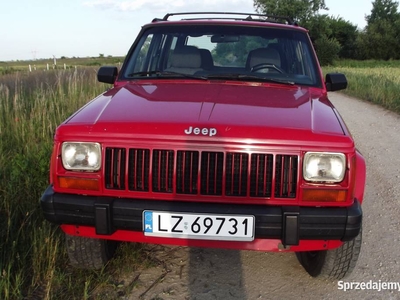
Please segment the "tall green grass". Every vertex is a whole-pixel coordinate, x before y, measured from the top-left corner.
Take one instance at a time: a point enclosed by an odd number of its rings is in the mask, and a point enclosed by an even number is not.
[[[357,68],[357,69],[372,68],[382,67],[387,68],[391,67],[396,68],[400,67],[400,60],[390,60],[386,61],[380,60],[362,60],[364,61],[356,60],[345,59],[343,60],[339,60],[335,61],[333,66],[336,67]]]
[[[50,298],[59,290],[56,286],[69,286],[64,282],[73,281],[62,269],[66,267],[66,259],[60,232],[43,218],[39,205],[39,200],[48,183],[49,163],[52,147],[52,140],[56,127],[72,113],[95,96],[105,90],[105,86],[96,81],[95,69],[78,69],[73,71],[59,71],[39,72],[29,75],[18,73],[0,77],[0,299],[19,299],[31,295],[40,294],[39,298]]]
[[[357,67],[349,67],[347,63],[333,67],[324,67],[324,73],[335,72],[340,72],[345,74],[348,80],[348,88],[342,92],[344,93],[377,104],[396,113],[400,113],[400,61],[382,62],[369,62],[360,62]],[[356,64],[352,60],[351,65]]]
[[[122,244],[116,254],[116,258],[100,271],[77,270],[69,267],[64,242],[64,235],[58,227],[47,222],[42,215],[39,200],[48,184],[49,172],[49,164],[53,142],[53,137],[56,127],[74,112],[110,86],[97,82],[95,68],[80,69],[40,71],[30,73],[22,72],[0,76],[0,299],[87,299],[91,298],[112,299],[128,293],[136,282],[120,283],[118,278],[133,270],[153,263],[151,258],[139,244]]]

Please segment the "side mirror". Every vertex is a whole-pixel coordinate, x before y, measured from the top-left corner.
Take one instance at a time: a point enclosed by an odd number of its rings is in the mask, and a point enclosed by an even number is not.
[[[328,73],[326,76],[326,82],[325,80],[327,90],[330,91],[336,91],[346,89],[348,83],[345,75],[341,73]]]
[[[117,67],[111,66],[103,66],[102,68],[101,66],[97,73],[97,78],[99,82],[114,84],[118,75],[118,71]]]

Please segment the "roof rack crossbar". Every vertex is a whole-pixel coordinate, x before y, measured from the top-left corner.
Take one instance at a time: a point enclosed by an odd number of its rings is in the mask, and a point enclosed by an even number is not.
[[[265,22],[274,23],[278,23],[280,22],[275,19],[267,18],[269,19],[259,19],[261,20],[248,18],[243,19],[239,18],[224,18],[220,17],[222,18],[213,18],[213,20],[228,20],[245,21],[250,21]],[[203,20],[206,18],[184,18],[186,19],[181,19],[184,20]],[[295,23],[291,24],[288,25],[294,25]]]
[[[258,19],[253,19],[252,16],[262,17],[268,19],[264,21],[270,21],[271,19],[276,20],[281,20],[285,21],[290,25],[295,25],[295,22],[290,17],[284,16],[279,16],[264,14],[251,13],[229,12],[181,12],[179,13],[170,13],[166,14],[162,20],[167,21],[169,17],[173,16],[184,15],[237,15],[246,16],[248,17],[243,20],[252,20],[256,21]],[[194,19],[190,19],[193,20],[198,20],[203,18],[196,18]],[[234,18],[222,18],[225,19],[236,19]]]

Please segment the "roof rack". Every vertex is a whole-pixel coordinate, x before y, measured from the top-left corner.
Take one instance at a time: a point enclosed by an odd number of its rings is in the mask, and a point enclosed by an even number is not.
[[[279,23],[283,21],[290,25],[298,25],[294,20],[289,17],[285,16],[279,16],[263,14],[251,13],[229,12],[181,12],[179,13],[169,13],[165,15],[163,19],[156,18],[152,22],[159,21],[167,21],[169,17],[173,16],[184,15],[229,15],[244,16],[248,16],[245,18],[241,18],[225,17],[213,18],[216,19],[229,19],[240,20],[253,21],[270,22]],[[194,20],[209,19],[207,18],[194,18],[190,19],[183,19],[186,20]],[[262,19],[252,18],[254,17],[259,17]]]

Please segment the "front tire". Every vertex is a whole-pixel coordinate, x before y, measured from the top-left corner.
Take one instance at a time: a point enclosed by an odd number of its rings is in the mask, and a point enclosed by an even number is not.
[[[297,252],[296,255],[300,263],[309,274],[313,277],[319,277],[334,280],[339,280],[349,276],[355,267],[360,253],[362,240],[362,232],[361,230],[357,237],[350,241],[344,242],[344,244],[337,249],[320,251],[315,251]]]
[[[86,269],[94,269],[92,270],[100,269],[112,258],[116,250],[117,242],[108,240],[87,238],[76,236],[66,235],[66,241],[67,251],[69,258],[70,263],[73,267],[77,268]]]

